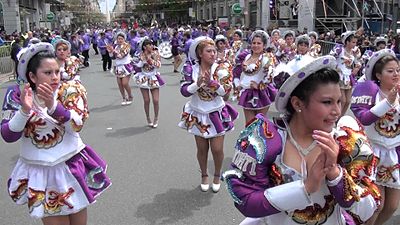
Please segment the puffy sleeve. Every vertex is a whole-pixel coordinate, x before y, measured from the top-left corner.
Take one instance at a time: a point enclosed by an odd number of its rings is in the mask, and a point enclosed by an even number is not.
[[[235,87],[238,87],[239,85],[240,78],[242,71],[242,64],[244,61],[247,55],[250,54],[249,50],[247,49],[245,49],[237,55],[235,59],[235,64],[233,68],[233,81],[235,85]]]
[[[7,88],[2,107],[1,130],[1,135],[4,141],[9,143],[17,141],[22,135],[23,130],[26,124],[30,117],[30,115],[27,115],[20,110],[21,106],[20,101],[20,90],[18,85],[13,85]]]
[[[339,57],[343,50],[343,45],[341,44],[336,44],[330,52],[329,54],[332,56],[335,56],[333,57],[337,58]]]
[[[86,90],[82,84],[78,81],[70,81],[62,84],[58,92],[57,101],[57,105],[54,111],[51,115],[53,118],[63,123],[71,123],[71,127],[78,133],[83,127],[84,123],[88,118],[89,114],[87,102],[87,94]]]
[[[299,205],[303,206],[308,204],[309,199],[304,190],[304,185],[300,182],[294,182],[273,187],[271,180],[270,173],[272,173],[272,165],[275,160],[277,155],[281,152],[282,144],[281,138],[274,124],[266,119],[262,114],[258,114],[241,132],[236,142],[235,153],[231,165],[231,169],[223,173],[222,177],[233,200],[237,209],[245,216],[250,217],[263,217],[294,208]],[[283,198],[278,198],[275,196],[288,196]]]
[[[330,184],[328,181],[329,190],[339,205],[347,211],[357,222],[361,224],[368,220],[373,214],[380,203],[381,196],[378,188],[373,181],[375,174],[377,162],[377,158],[373,154],[372,148],[369,142],[362,126],[353,118],[349,116],[343,116],[338,122],[335,136],[339,146],[339,163],[342,168],[342,172],[340,176]]]
[[[189,97],[199,89],[201,87],[198,87],[196,82],[194,81],[192,76],[193,72],[193,66],[195,65],[191,65],[190,62],[186,62],[182,70],[182,77],[180,83],[181,87],[180,90],[181,94],[185,97]]]
[[[350,108],[357,119],[365,126],[371,125],[373,123],[388,112],[392,107],[388,101],[384,99],[379,102],[375,102],[376,96],[380,88],[372,81],[364,81],[366,82],[361,82],[357,84],[353,92],[352,97],[351,104]]]
[[[216,91],[218,95],[223,96],[227,94],[231,91],[232,87],[232,78],[231,73],[232,75],[232,69],[224,64],[223,63],[219,64],[215,64],[213,65],[217,65],[214,72],[213,79],[209,85],[215,87]]]

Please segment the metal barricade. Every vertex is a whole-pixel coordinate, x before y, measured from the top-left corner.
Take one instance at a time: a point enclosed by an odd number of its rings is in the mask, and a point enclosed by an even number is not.
[[[0,47],[0,76],[9,76],[10,80],[12,78],[15,73],[15,67],[14,62],[11,58],[11,45],[5,45]]]
[[[332,49],[333,49],[336,44],[335,42],[323,41],[319,41],[319,43],[321,47],[321,55],[328,55]]]

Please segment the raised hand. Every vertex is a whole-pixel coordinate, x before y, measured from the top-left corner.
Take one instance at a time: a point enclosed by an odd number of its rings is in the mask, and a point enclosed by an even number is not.
[[[321,152],[325,153],[326,157],[325,164],[324,168],[328,170],[326,175],[328,179],[329,180],[333,180],[338,176],[340,171],[338,167],[337,166],[337,160],[339,153],[339,147],[335,140],[331,134],[320,130],[314,130],[313,137],[317,142],[321,149]]]
[[[39,85],[36,90],[38,98],[44,101],[45,105],[49,110],[53,107],[54,103],[54,95],[52,87],[48,84],[47,83],[39,84]]]
[[[318,156],[308,172],[308,174],[307,178],[304,182],[305,188],[308,194],[310,194],[319,191],[320,188],[323,181],[325,180],[327,169],[325,169],[326,157],[325,153],[321,152]]]
[[[33,92],[31,88],[29,83],[28,83],[26,84],[25,84],[21,92],[21,98],[20,96],[21,106],[22,106],[21,109],[25,114],[29,114],[32,108],[33,104]]]

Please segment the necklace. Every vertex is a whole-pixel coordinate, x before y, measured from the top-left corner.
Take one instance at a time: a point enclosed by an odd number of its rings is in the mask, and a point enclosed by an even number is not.
[[[290,128],[285,120],[284,119],[285,126],[286,124],[286,129],[290,139],[289,140],[300,153],[304,156],[308,155],[315,147],[317,143],[314,139],[313,141],[308,147],[304,148],[299,145],[293,137],[292,133],[291,132]]]

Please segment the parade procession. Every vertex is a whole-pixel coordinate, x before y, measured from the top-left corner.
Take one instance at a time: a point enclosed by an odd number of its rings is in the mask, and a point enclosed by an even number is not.
[[[170,1],[142,0],[0,0],[0,93],[1,99],[0,156],[0,224],[87,225],[322,225],[400,225],[400,2],[384,0],[341,0],[337,1],[295,0],[174,0]]]

